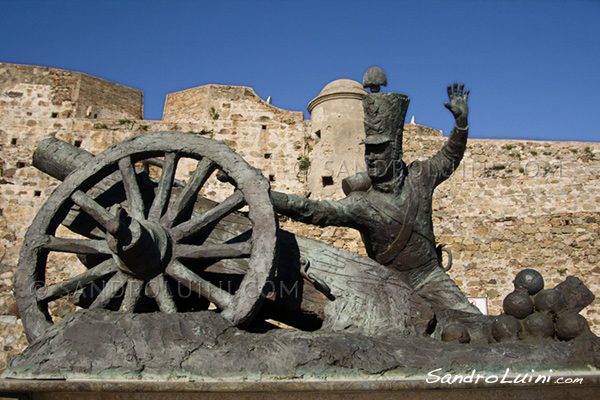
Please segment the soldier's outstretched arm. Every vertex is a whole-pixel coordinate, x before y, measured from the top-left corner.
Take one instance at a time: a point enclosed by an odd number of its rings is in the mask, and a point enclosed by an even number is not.
[[[456,82],[452,85],[448,85],[447,91],[448,91],[449,102],[445,102],[444,105],[453,115],[455,119],[455,124],[448,140],[437,154],[430,160],[436,166],[437,176],[435,182],[436,185],[450,177],[453,172],[457,169],[465,152],[468,135],[468,116],[469,110],[467,102],[470,91],[468,89],[464,92],[464,83],[459,86]]]
[[[321,226],[340,226],[355,227],[355,222],[351,215],[351,204],[345,199],[338,201],[321,201],[311,200],[305,197],[275,191],[271,191],[271,195],[276,211],[293,219],[298,221]]]

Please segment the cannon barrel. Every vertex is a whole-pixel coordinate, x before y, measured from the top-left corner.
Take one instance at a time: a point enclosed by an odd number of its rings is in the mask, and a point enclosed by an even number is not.
[[[43,140],[37,147],[33,155],[32,165],[41,171],[61,181],[62,181],[73,171],[89,163],[94,159],[94,155],[85,150],[58,139],[52,137]]]

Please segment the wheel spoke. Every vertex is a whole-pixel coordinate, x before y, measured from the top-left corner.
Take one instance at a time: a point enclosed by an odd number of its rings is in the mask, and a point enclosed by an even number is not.
[[[179,241],[196,234],[202,231],[208,226],[221,219],[243,206],[245,203],[242,193],[237,190],[234,193],[222,202],[206,212],[189,220],[172,229],[171,234],[172,238],[176,241]]]
[[[53,251],[70,253],[81,254],[104,254],[109,255],[111,252],[105,240],[79,239],[58,238],[47,234],[46,241],[43,246],[45,249]]]
[[[227,309],[232,304],[233,295],[221,289],[207,281],[191,271],[177,260],[173,260],[166,269],[166,273],[184,286],[208,299],[217,305],[220,309]]]
[[[156,158],[149,158],[144,160],[144,164],[156,166],[162,168],[160,169],[164,168],[164,160]],[[186,186],[185,182],[182,181],[174,178],[173,182],[173,186],[182,188]]]
[[[150,294],[155,300],[161,312],[170,313],[176,313],[177,309],[176,305],[173,299],[165,277],[162,273],[148,282],[148,287],[151,293]]]
[[[174,257],[188,259],[209,259],[213,258],[220,259],[225,259],[249,257],[251,253],[252,247],[251,242],[242,242],[240,243],[212,244],[199,245],[177,245],[174,252]]]
[[[113,298],[120,292],[123,287],[127,282],[128,278],[122,273],[118,272],[117,274],[113,275],[110,279],[106,284],[102,291],[94,301],[89,308],[92,309],[102,308],[106,307]]]
[[[83,273],[72,278],[64,282],[44,286],[36,290],[36,294],[38,301],[51,301],[57,299],[77,290],[97,280],[104,278],[118,270],[112,259],[109,259]]]
[[[114,234],[120,229],[120,224],[118,219],[88,195],[80,190],[78,190],[72,194],[71,199],[98,223],[108,231]]]
[[[137,180],[137,176],[130,157],[128,156],[119,160],[118,164],[122,177],[123,184],[129,208],[129,213],[133,218],[140,219],[144,219],[144,205],[140,189]]]
[[[164,159],[164,163],[159,183],[154,200],[150,209],[148,219],[154,221],[158,221],[162,215],[166,204],[167,204],[173,185],[177,162],[177,157],[176,153],[166,153]]]
[[[143,282],[139,280],[132,278],[128,279],[124,297],[120,307],[120,312],[133,313],[136,305],[138,301],[142,295]]]
[[[166,226],[173,226],[179,223],[184,214],[195,201],[198,192],[215,169],[215,165],[208,159],[205,158],[198,162],[197,167],[192,176],[175,203],[168,211],[166,217],[167,221]]]

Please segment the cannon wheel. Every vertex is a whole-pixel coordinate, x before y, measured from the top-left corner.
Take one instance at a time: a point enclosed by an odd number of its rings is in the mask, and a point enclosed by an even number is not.
[[[119,312],[133,312],[142,294],[144,285],[150,285],[159,311],[167,313],[178,312],[173,293],[169,290],[168,281],[180,284],[214,303],[227,319],[238,326],[248,323],[260,307],[263,291],[274,265],[277,223],[269,192],[269,183],[258,170],[252,167],[222,142],[182,132],[156,132],[131,138],[111,147],[96,157],[88,165],[73,172],[55,190],[37,214],[25,237],[16,274],[16,298],[26,333],[30,343],[54,323],[48,309],[48,302],[70,296],[93,282],[104,281],[104,287],[88,308],[104,308],[120,294]],[[248,270],[234,294],[219,288],[186,266],[186,262],[207,259],[224,259],[248,257]],[[252,230],[248,240],[209,245],[196,238],[203,237],[223,218],[247,204]],[[103,261],[80,274],[61,282],[47,283],[46,266],[50,252],[63,252],[86,256],[99,256]],[[216,168],[223,171],[237,187],[232,195],[206,212],[196,215],[191,213],[199,191]],[[100,235],[74,239],[57,236],[57,229],[72,209],[78,210],[93,222]],[[109,208],[100,204],[94,188],[112,176],[120,180],[127,201]],[[162,169],[148,201],[146,194],[142,195],[142,178],[134,166],[139,162],[161,159]],[[183,188],[173,191],[178,161],[183,158],[197,160],[197,167]]]

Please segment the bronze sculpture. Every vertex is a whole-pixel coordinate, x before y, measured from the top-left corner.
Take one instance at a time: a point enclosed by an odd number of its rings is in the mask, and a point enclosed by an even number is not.
[[[303,197],[274,192],[272,196],[278,212],[299,221],[324,226],[330,225],[351,227],[360,231],[368,256],[386,266],[400,271],[404,280],[437,309],[452,309],[475,313],[480,313],[466,298],[452,280],[441,268],[439,250],[436,246],[432,220],[432,197],[435,187],[448,178],[457,168],[465,151],[468,134],[468,104],[469,90],[464,91],[464,84],[448,86],[449,101],[443,104],[455,117],[455,126],[447,142],[435,156],[425,161],[416,161],[406,166],[402,160],[402,140],[404,119],[410,99],[403,94],[379,92],[379,86],[388,83],[380,68],[374,67],[365,74],[364,85],[374,91],[363,99],[365,115],[365,151],[366,173],[349,179],[344,187],[347,197],[338,201],[314,201]]]
[[[359,331],[368,334],[380,334],[386,330],[419,336],[432,331],[432,308],[401,280],[397,273],[357,254],[277,229],[276,216],[270,201],[268,180],[222,142],[182,132],[154,132],[131,138],[116,145],[97,156],[54,138],[45,139],[34,152],[33,165],[64,181],[39,211],[26,236],[16,277],[16,295],[28,339],[32,341],[44,334],[57,318],[50,313],[49,302],[67,301],[83,308],[110,310],[132,314],[154,312],[184,314],[207,310],[211,301],[221,316],[234,324],[248,326],[259,312],[258,324],[269,318],[304,330]],[[216,169],[230,177],[233,193],[219,204],[197,194]],[[75,253],[87,270],[68,279],[49,273],[48,262],[58,253]],[[197,162],[197,167],[186,183],[175,178],[177,167],[188,161]],[[76,240],[57,230],[59,224],[79,236]],[[245,204],[250,208],[247,216],[234,212]],[[156,167],[160,173],[150,176],[148,166]]]

